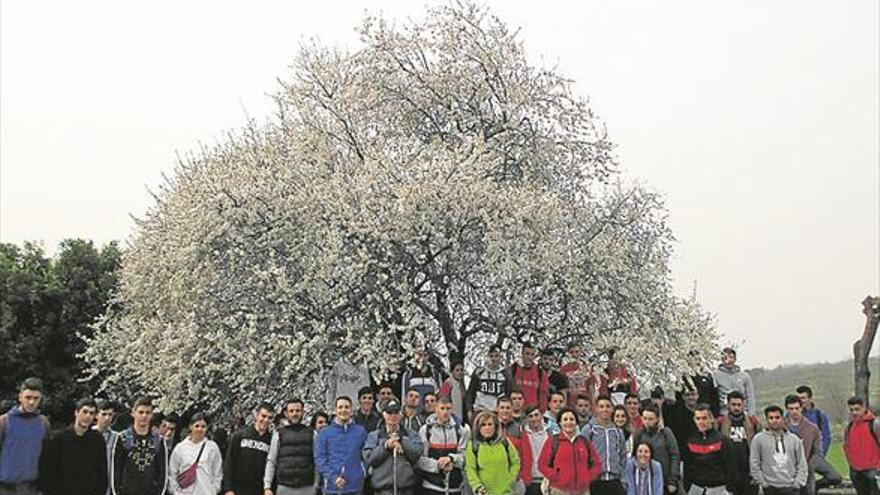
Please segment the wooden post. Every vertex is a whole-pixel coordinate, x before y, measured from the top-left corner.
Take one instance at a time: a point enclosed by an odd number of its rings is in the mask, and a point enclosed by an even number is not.
[[[864,400],[866,407],[870,404],[869,387],[870,372],[868,364],[871,349],[880,321],[880,297],[875,297],[867,296],[862,303],[866,321],[862,337],[853,344],[854,362],[854,392],[855,396],[860,397]]]

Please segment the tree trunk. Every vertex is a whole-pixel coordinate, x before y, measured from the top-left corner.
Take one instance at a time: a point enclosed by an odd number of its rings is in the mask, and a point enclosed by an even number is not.
[[[862,337],[853,344],[854,362],[854,394],[864,400],[866,407],[869,405],[869,381],[870,377],[869,362],[870,351],[878,328],[878,322],[880,322],[880,297],[874,297],[868,296],[862,303],[866,321]]]

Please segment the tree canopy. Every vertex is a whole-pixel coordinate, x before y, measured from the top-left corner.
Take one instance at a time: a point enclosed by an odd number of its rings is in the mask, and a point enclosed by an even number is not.
[[[227,413],[261,399],[301,395],[319,397],[326,368],[343,355],[381,376],[396,370],[415,345],[428,344],[445,356],[477,355],[492,342],[508,348],[529,339],[543,348],[577,341],[596,357],[612,347],[648,381],[671,381],[698,365],[716,348],[712,321],[695,301],[675,297],[668,268],[673,242],[661,196],[624,178],[603,124],[562,74],[528,63],[520,36],[484,8],[461,4],[428,9],[424,18],[398,26],[381,17],[367,16],[359,30],[361,42],[356,50],[331,49],[315,41],[303,46],[276,96],[278,114],[265,124],[252,124],[222,142],[185,158],[156,194],[156,205],[146,213],[124,258],[119,292],[89,345],[86,357],[104,389],[157,393],[171,407],[199,402]]]

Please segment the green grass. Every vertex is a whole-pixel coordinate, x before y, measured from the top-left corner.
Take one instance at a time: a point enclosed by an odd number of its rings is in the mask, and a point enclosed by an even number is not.
[[[833,442],[830,447],[828,452],[826,458],[837,470],[844,478],[848,478],[849,474],[849,469],[843,450],[843,444],[840,442]]]

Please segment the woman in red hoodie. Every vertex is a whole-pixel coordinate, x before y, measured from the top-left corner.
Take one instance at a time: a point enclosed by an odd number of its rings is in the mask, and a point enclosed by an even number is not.
[[[569,408],[563,408],[559,413],[557,420],[561,428],[561,432],[551,437],[545,442],[540,455],[538,469],[544,475],[545,483],[549,483],[549,495],[576,495],[588,493],[591,482],[597,478],[601,471],[601,460],[597,451],[590,441],[578,433],[577,416],[575,411]]]

